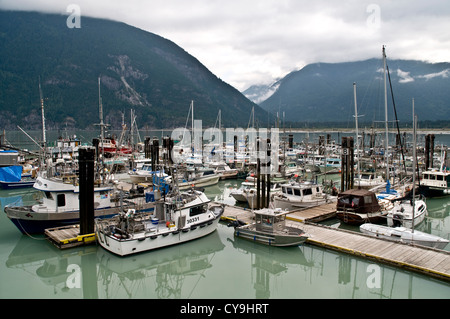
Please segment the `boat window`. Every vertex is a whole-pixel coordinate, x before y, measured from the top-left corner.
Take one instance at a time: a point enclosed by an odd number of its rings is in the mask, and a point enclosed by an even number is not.
[[[49,199],[53,200],[53,197],[51,192],[45,191],[45,195],[47,199]]]
[[[429,179],[429,175],[427,174],[423,174],[423,179]]]
[[[320,188],[321,187],[316,187],[316,193],[321,193]]]
[[[57,197],[57,206],[60,207],[65,206],[65,194],[58,194]]]
[[[310,188],[305,188],[307,189],[303,189],[303,193],[304,197],[306,195],[311,195],[312,193],[312,189]]]
[[[293,193],[293,192],[292,188],[287,188],[287,194],[292,195]]]
[[[299,196],[301,196],[300,189],[294,189],[294,195]]]
[[[284,187],[282,187],[282,192],[285,193],[286,193],[286,188]]]
[[[358,206],[359,204],[360,199],[358,197],[354,197],[352,200],[352,206]]]
[[[364,203],[367,204],[371,204],[372,202],[372,196],[364,196]]]
[[[444,180],[444,176],[442,175],[437,175],[437,180],[439,181],[443,181]]]
[[[343,197],[339,198],[339,203],[344,204],[349,204],[350,202],[350,198],[348,197]]]
[[[205,213],[206,213],[207,210],[206,205],[202,205],[198,206],[192,207],[190,209],[190,217]]]

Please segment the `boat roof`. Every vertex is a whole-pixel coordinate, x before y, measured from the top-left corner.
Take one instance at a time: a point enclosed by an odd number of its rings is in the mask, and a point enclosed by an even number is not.
[[[369,196],[375,195],[375,193],[369,190],[363,189],[350,189],[343,192],[339,193],[338,197],[339,196],[351,195],[356,196]]]
[[[264,208],[257,210],[253,211],[255,214],[260,215],[274,216],[285,215],[285,214],[289,213],[289,211],[283,210],[280,208],[274,208],[276,209],[268,208]]]

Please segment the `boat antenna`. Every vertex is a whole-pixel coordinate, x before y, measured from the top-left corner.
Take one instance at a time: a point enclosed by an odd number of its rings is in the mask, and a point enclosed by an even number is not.
[[[42,141],[44,150],[45,150],[46,140],[46,132],[45,121],[44,104],[44,100],[41,87],[40,76],[39,77],[39,86],[40,102],[41,106],[42,122],[42,136],[43,140]]]
[[[355,116],[356,134],[356,139],[357,159],[357,163],[358,181],[358,188],[360,188],[361,175],[360,171],[359,154],[359,141],[358,122],[357,103],[356,88],[356,84],[354,81],[353,85],[354,91],[354,99],[355,113],[354,118]]]
[[[416,155],[416,134],[417,116],[415,116],[414,105],[414,97],[412,100],[413,126],[413,167],[412,188],[413,186],[412,195],[412,233],[414,233],[414,228],[415,208],[415,195],[416,165],[416,160],[417,162]]]
[[[384,69],[384,94],[385,114],[385,153],[384,151],[386,166],[386,181],[390,180],[389,179],[389,167],[388,163],[389,159],[388,152],[388,121],[387,100],[387,80],[386,78],[387,72],[386,56],[385,47],[383,44],[382,48],[382,52]]]

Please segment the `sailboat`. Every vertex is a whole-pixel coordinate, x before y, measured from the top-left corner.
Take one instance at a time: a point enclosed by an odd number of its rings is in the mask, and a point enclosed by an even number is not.
[[[410,216],[411,228],[404,227],[406,226],[393,227],[372,224],[370,223],[364,224],[360,226],[360,231],[371,236],[379,238],[411,244],[416,244],[436,248],[443,249],[448,244],[449,240],[427,233],[415,230],[415,225],[425,217],[426,206],[425,202],[418,203],[419,209],[416,209],[415,187],[415,171],[413,177],[413,185],[412,198],[410,202],[410,207],[408,207],[409,214],[406,213],[402,215],[402,220]],[[413,152],[413,167],[416,167],[416,126],[417,118],[414,114],[414,98],[413,100],[413,139],[414,143]],[[392,214],[392,224],[395,226],[395,223],[394,214]],[[398,214],[400,213],[397,209],[395,212]]]

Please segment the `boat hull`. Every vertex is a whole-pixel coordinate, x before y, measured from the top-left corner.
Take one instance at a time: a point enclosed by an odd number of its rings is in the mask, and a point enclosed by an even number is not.
[[[0,181],[0,185],[2,189],[7,189],[11,190],[12,189],[29,188],[33,187],[33,186],[35,182],[33,179],[32,181],[28,181],[10,182]]]
[[[219,182],[220,176],[216,175],[217,176],[207,177],[202,177],[196,180],[186,182],[178,183],[178,187],[180,190],[184,190],[188,189],[192,187],[205,187],[214,185],[218,183]]]
[[[208,235],[215,231],[218,223],[223,212],[223,207],[221,212],[210,219],[198,224],[193,224],[190,226],[180,229],[176,229],[164,232],[143,232],[135,235],[129,238],[121,238],[111,234],[107,234],[101,227],[97,227],[97,236],[99,244],[105,249],[110,252],[120,256],[125,256],[144,252],[188,242]]]
[[[80,218],[79,211],[57,212],[36,212],[32,210],[32,206],[20,206],[22,207],[5,206],[4,210],[7,216],[20,231],[24,234],[41,234],[45,232],[45,229],[76,224],[80,222]],[[109,218],[117,214],[121,211],[121,207],[114,207],[99,209],[95,209],[94,214],[95,218]],[[139,210],[144,211],[153,209],[155,203],[147,203],[143,205],[139,205]],[[129,208],[136,207],[136,205],[130,205]]]
[[[386,222],[387,212],[360,213],[357,213],[349,211],[337,211],[336,216],[339,220],[347,224],[357,226],[361,225],[365,223],[381,224]]]
[[[241,238],[266,245],[279,247],[298,246],[302,244],[306,241],[308,237],[302,232],[295,233],[289,234],[285,234],[270,232],[266,232],[258,231],[251,225],[240,227],[236,227],[234,233],[235,237]]]
[[[443,238],[433,235],[415,230],[412,233],[412,230],[404,227],[396,227],[394,228],[386,226],[369,224],[360,225],[360,229],[363,233],[373,237],[409,244],[414,244],[434,248],[440,249],[444,249],[447,245],[449,241]]]
[[[300,209],[305,209],[333,202],[333,199],[329,198],[321,198],[316,200],[306,201],[300,201],[290,200],[286,198],[281,198],[275,195],[274,199],[274,203],[275,207],[280,208],[283,210],[288,210],[288,211]]]

